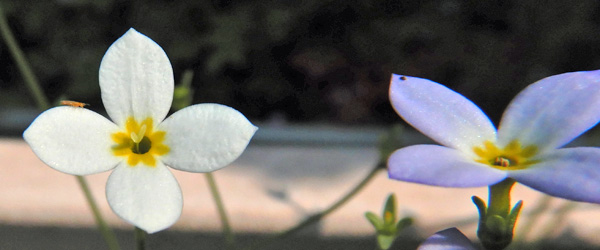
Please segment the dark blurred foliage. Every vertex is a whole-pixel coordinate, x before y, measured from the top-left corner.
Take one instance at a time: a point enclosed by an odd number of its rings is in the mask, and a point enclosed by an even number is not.
[[[165,49],[174,67],[176,82],[187,68],[194,71],[195,103],[216,102],[232,106],[254,120],[282,119],[295,122],[325,122],[351,124],[377,124],[400,121],[389,105],[387,92],[391,72],[431,79],[444,84],[473,100],[497,123],[502,111],[511,99],[528,84],[547,76],[565,72],[600,68],[600,1],[461,1],[457,0],[421,1],[398,0],[358,1],[305,0],[301,1],[257,1],[123,1],[59,0],[54,1],[4,1],[3,5],[12,28],[50,99],[68,98],[93,104],[91,109],[102,110],[97,75],[100,60],[109,45],[131,27],[149,36]],[[4,44],[0,48],[0,99],[4,107],[29,106],[33,103],[6,48]]]

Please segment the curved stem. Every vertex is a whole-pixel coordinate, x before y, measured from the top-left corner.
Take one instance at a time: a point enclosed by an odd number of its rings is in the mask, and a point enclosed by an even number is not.
[[[134,235],[136,247],[135,249],[138,250],[145,250],[146,248],[146,239],[147,233],[143,230],[137,227],[135,227],[134,231]]]
[[[89,188],[87,182],[85,178],[81,176],[76,176],[78,182],[87,200],[96,222],[98,229],[104,238],[110,250],[119,250],[120,248],[117,240],[114,233],[108,226],[103,219],[95,201]]]
[[[212,173],[206,173],[205,176],[207,181],[213,198],[217,207],[221,222],[222,223],[223,233],[225,237],[226,249],[235,249],[235,238],[233,233],[226,213],[225,208],[220,195],[216,182]]]
[[[331,213],[343,205],[348,201],[368,184],[368,183],[376,174],[380,170],[385,168],[385,163],[379,163],[352,189],[345,195],[336,202],[334,203],[328,208],[320,212],[310,216],[298,224],[282,232],[271,238],[257,244],[249,248],[252,249],[261,249],[277,240],[286,238],[294,234],[308,226],[314,223],[318,222],[323,218]]]
[[[22,75],[24,79],[25,83],[29,90],[32,94],[36,102],[38,107],[43,110],[47,109],[50,107],[49,103],[40,86],[37,79],[34,74],[16,40],[8,24],[7,20],[1,5],[0,8],[0,32],[6,45],[7,45],[8,49],[16,63],[18,68]]]
[[[0,4],[0,33],[18,67],[18,68],[24,79],[26,85],[33,96],[39,109],[44,110],[49,109],[50,105],[40,86],[40,85],[16,40],[9,26],[2,7]],[[116,250],[120,249],[118,243],[114,234],[104,221],[91,193],[88,186],[85,178],[81,176],[76,176],[79,185],[83,192],[95,218],[96,223],[110,250]]]

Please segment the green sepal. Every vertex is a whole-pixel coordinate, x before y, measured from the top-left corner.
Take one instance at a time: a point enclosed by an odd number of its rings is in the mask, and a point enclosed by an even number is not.
[[[487,207],[485,202],[480,198],[476,196],[473,196],[471,197],[473,202],[476,206],[478,210],[480,219],[481,218],[485,218],[487,213]]]
[[[520,212],[523,205],[523,203],[520,199],[511,210],[507,219],[509,224],[507,226],[513,230]]]
[[[366,211],[365,216],[369,221],[375,228],[378,232],[382,227],[383,229],[384,224],[383,220],[378,217],[378,216],[371,212],[367,212]]]
[[[396,231],[397,233],[404,229],[405,228],[413,224],[413,219],[409,217],[405,217],[398,221],[398,223],[396,225]]]

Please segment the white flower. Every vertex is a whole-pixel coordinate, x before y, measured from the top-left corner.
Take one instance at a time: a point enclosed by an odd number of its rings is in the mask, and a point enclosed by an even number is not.
[[[169,111],[173,96],[174,83],[172,68],[168,58],[162,48],[150,39],[131,28],[109,48],[101,62],[99,76],[102,100],[112,122],[100,115],[84,108],[65,106],[52,108],[39,115],[24,133],[24,138],[39,158],[50,167],[62,172],[75,175],[87,175],[114,169],[107,182],[106,193],[109,205],[118,216],[149,233],[153,233],[169,227],[179,218],[183,206],[181,190],[175,178],[166,166],[189,172],[208,172],[220,169],[232,162],[242,153],[257,129],[239,112],[227,106],[216,104],[198,104],[183,109],[164,119]]]

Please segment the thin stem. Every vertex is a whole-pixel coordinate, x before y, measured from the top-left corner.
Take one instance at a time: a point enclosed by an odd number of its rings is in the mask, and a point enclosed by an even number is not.
[[[80,176],[76,176],[76,177],[81,189],[82,190],[91,209],[97,225],[100,232],[104,238],[110,250],[119,250],[120,248],[117,240],[114,233],[108,226],[103,219],[101,214],[97,206],[92,194],[84,177]]]
[[[227,214],[218,189],[216,182],[212,173],[206,173],[205,176],[209,186],[210,190],[218,211],[222,225],[223,233],[225,237],[225,241],[227,249],[235,249],[235,238],[230,225]]]
[[[379,163],[352,189],[345,195],[336,202],[334,203],[328,208],[320,212],[310,216],[303,221],[296,225],[282,232],[271,238],[257,244],[249,249],[262,249],[266,246],[271,244],[275,241],[286,238],[294,234],[308,226],[319,221],[340,207],[348,201],[368,184],[368,183],[376,174],[379,170],[384,169],[385,163]]]
[[[136,247],[136,250],[145,250],[146,248],[146,239],[147,233],[143,230],[137,227],[135,227],[134,231],[134,235]]]
[[[480,218],[477,235],[485,249],[490,250],[502,250],[511,244],[514,233],[514,226],[519,213],[522,207],[522,203],[520,200],[511,211],[510,192],[516,181],[508,178],[500,182],[489,186],[489,195],[488,206],[484,215],[482,212],[484,206],[483,201],[477,197],[472,198],[480,211]]]
[[[515,181],[509,178],[508,178],[498,183],[490,186],[489,187],[489,194],[487,216],[494,215],[498,215],[504,218],[509,214],[511,208],[510,199],[510,192],[515,183]]]
[[[43,92],[37,79],[16,40],[9,26],[1,4],[0,6],[0,33],[18,67],[18,68],[24,79],[26,85],[36,101],[37,107],[41,110],[46,110],[50,108],[50,105],[46,97]],[[119,250],[120,248],[114,234],[104,221],[91,193],[85,178],[81,176],[75,176],[83,192],[95,218],[96,223],[110,250]]]
[[[34,74],[16,40],[8,24],[7,19],[4,13],[2,6],[0,6],[0,32],[11,54],[17,65],[17,66],[23,77],[26,85],[36,101],[37,105],[40,109],[45,110],[50,107],[49,103],[40,86],[37,79]]]

